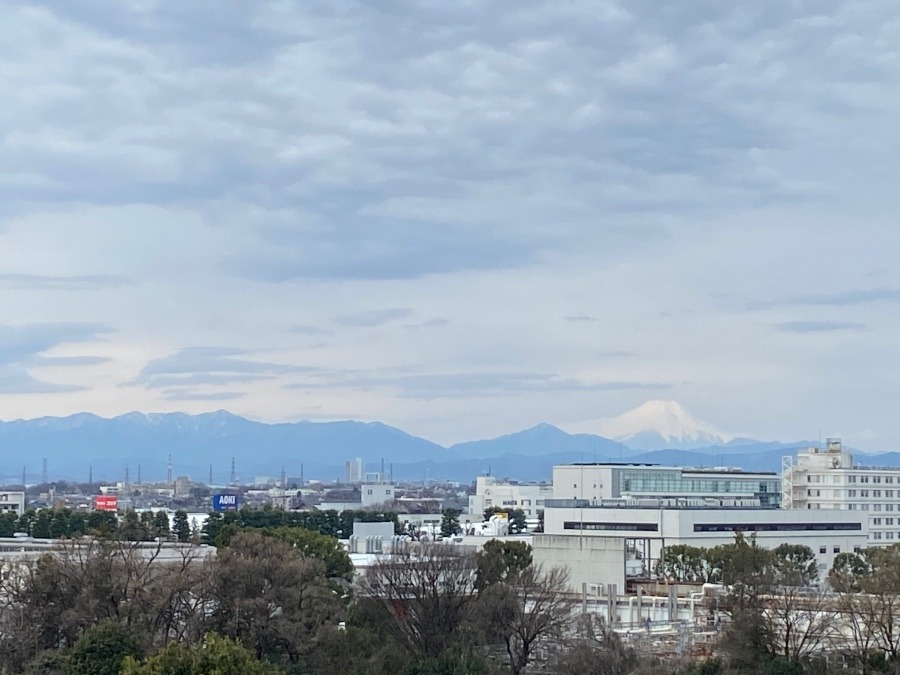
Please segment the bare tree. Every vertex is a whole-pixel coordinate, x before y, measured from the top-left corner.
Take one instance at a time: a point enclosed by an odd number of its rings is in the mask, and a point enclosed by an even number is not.
[[[491,585],[483,591],[479,599],[480,614],[486,626],[504,645],[510,670],[515,675],[519,675],[532,660],[535,648],[540,641],[554,639],[559,641],[574,619],[573,609],[575,604],[574,598],[567,593],[568,573],[564,568],[552,568],[546,571],[540,565],[531,565],[509,576],[505,581]]]
[[[360,585],[362,594],[381,601],[386,605],[392,618],[391,632],[402,646],[415,657],[436,657],[457,641],[467,615],[474,591],[476,572],[476,560],[474,554],[462,552],[450,545],[430,543],[405,546],[382,558],[369,568]]]
[[[560,659],[555,672],[559,675],[630,675],[639,664],[639,658],[633,649],[626,646],[615,632],[594,621],[590,614],[585,614],[576,619],[575,636],[566,642],[566,648]]]
[[[771,644],[771,653],[775,656],[781,656],[793,663],[801,663],[814,656],[829,643],[838,619],[834,612],[833,598],[822,589],[802,586],[781,586],[764,598],[762,615]]]

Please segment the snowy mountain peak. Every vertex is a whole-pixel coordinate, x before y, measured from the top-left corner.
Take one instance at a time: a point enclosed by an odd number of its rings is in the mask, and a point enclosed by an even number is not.
[[[652,450],[670,448],[680,448],[691,449],[724,444],[731,440],[733,436],[697,419],[676,401],[666,400],[651,400],[614,418],[602,421],[600,429],[600,433],[636,449]]]

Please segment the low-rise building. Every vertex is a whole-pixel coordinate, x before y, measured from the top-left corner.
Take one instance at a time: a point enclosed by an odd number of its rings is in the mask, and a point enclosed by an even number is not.
[[[0,493],[0,512],[14,512],[18,517],[24,513],[26,504],[26,497],[25,493],[21,491],[15,492],[4,492]]]
[[[545,484],[539,484],[519,483],[499,480],[492,476],[479,476],[476,480],[476,489],[474,495],[469,496],[469,513],[473,515],[481,515],[488,509],[495,507],[513,509],[521,509],[529,519],[536,519],[544,508],[544,501],[554,497],[553,486]]]

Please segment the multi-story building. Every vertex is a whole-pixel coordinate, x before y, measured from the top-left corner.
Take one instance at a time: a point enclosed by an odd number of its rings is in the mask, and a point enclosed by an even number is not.
[[[738,532],[753,537],[758,545],[765,548],[774,548],[781,544],[800,544],[808,546],[815,556],[821,579],[825,577],[837,554],[861,550],[868,541],[868,520],[863,513],[844,511],[802,511],[760,506],[710,506],[698,503],[701,499],[679,500],[623,499],[594,502],[581,499],[547,500],[543,533],[534,536],[535,561],[548,565],[566,565],[571,572],[570,582],[576,590],[582,584],[616,584],[619,590],[624,589],[626,579],[654,578],[658,561],[665,547],[684,545],[709,548],[733,542]]]
[[[486,510],[494,507],[514,509],[521,509],[529,519],[536,519],[544,508],[545,500],[554,497],[553,487],[545,484],[526,484],[498,480],[492,476],[478,476],[476,480],[476,490],[474,495],[469,496],[469,513],[475,515],[482,514]]]
[[[13,512],[19,517],[25,512],[26,502],[25,492],[8,492],[0,493],[0,512]]]
[[[741,505],[778,506],[781,498],[780,477],[774,472],[750,472],[739,469],[721,467],[711,468],[687,468],[631,463],[586,463],[555,466],[553,472],[553,498],[587,500],[590,504],[612,499],[697,499],[710,500],[710,505]]]
[[[365,478],[365,465],[362,458],[355,458],[346,461],[345,466],[345,483],[350,484],[359,484],[363,482]]]
[[[782,486],[782,506],[786,509],[855,511],[860,513],[868,520],[869,546],[880,546],[900,543],[900,467],[863,467],[854,465],[852,453],[844,449],[840,439],[828,439],[825,449],[811,448],[798,452],[796,458],[786,456],[783,461]]]

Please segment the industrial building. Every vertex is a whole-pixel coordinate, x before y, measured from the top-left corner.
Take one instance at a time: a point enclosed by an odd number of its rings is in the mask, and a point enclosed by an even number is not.
[[[869,538],[866,546],[883,546],[900,543],[900,467],[863,467],[854,465],[852,453],[844,449],[840,439],[827,439],[825,449],[811,448],[798,452],[796,458],[786,456],[783,461],[782,484],[782,502],[785,509],[805,510],[848,511],[855,512],[868,523]]]
[[[613,584],[624,590],[626,578],[652,579],[664,547],[683,545],[708,548],[733,542],[737,534],[753,535],[761,547],[774,548],[781,544],[799,544],[808,546],[816,557],[820,575],[824,576],[839,553],[858,551],[866,546],[868,539],[868,522],[864,514],[847,511],[803,511],[762,507],[726,507],[659,500],[614,501],[594,504],[585,500],[549,500],[545,512],[544,534],[534,536],[535,560],[550,566],[565,565],[570,568],[572,586],[579,588],[585,583],[608,585]]]

